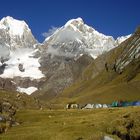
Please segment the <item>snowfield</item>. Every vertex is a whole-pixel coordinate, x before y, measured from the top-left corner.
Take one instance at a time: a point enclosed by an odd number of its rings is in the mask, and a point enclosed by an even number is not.
[[[28,29],[29,32],[30,30],[28,26],[24,21],[20,21],[13,18],[9,16],[6,17],[4,17],[0,22],[0,29],[9,29],[9,32],[10,34],[15,36],[18,35],[21,37],[23,35],[25,28]]]
[[[26,94],[30,95],[34,92],[38,90],[39,89],[35,87],[31,87],[25,88],[17,87],[17,91],[22,93],[26,93]]]
[[[24,48],[19,48],[21,49],[18,49],[10,54],[10,58],[6,63],[7,65],[5,69],[3,74],[1,75],[0,76],[0,77],[5,78],[13,78],[18,76],[23,77],[30,77],[32,79],[39,79],[43,77],[44,77],[44,76],[40,70],[39,69],[40,65],[38,61],[40,59],[38,58],[34,58],[33,55],[36,50]],[[20,63],[21,64],[23,65],[24,70],[25,71],[21,72],[18,67]]]

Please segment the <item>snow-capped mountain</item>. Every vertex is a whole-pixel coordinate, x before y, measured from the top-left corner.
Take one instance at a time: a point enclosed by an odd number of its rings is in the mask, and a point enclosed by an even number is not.
[[[37,57],[33,57],[35,56],[36,48],[35,48],[37,41],[32,34],[32,33],[25,21],[20,21],[8,16],[9,17],[4,17],[0,22],[0,78],[7,79],[9,78],[14,80],[9,81],[11,87],[14,86],[19,92],[19,90],[24,91],[22,90],[26,87],[29,91],[30,88],[30,91],[33,91],[38,88],[32,86],[32,88],[29,87],[31,87],[29,83],[30,82],[31,84],[33,80],[43,78],[41,77],[45,77],[39,69],[40,65],[38,61],[40,59]],[[26,86],[21,84],[24,81],[27,81],[28,78],[28,86],[26,82]],[[30,93],[28,90],[26,93]]]
[[[76,18],[78,19],[73,19],[68,21],[65,25],[55,31],[53,35],[47,38],[46,37],[45,43],[48,47],[47,53],[49,53],[53,55],[60,55],[70,57],[77,57],[85,53],[91,55],[93,58],[97,58],[97,56],[119,45],[119,44],[130,36],[122,37],[117,39],[117,41],[111,36],[107,36],[101,33],[100,33],[93,28],[85,24],[83,20],[80,18]]]
[[[1,19],[0,24],[0,52],[4,52],[2,53],[0,53],[0,57],[8,57],[10,53],[10,51],[12,51],[16,49],[17,48],[33,48],[33,45],[37,42],[31,32],[31,31],[28,26],[25,22],[26,21],[23,21],[17,20],[11,17],[8,16]]]
[[[45,93],[49,92],[55,95],[74,82],[78,77],[84,68],[89,65],[92,60],[101,54],[115,47],[124,40],[128,37],[118,38],[116,42],[113,37],[102,34],[97,31],[91,27],[85,24],[81,18],[73,19],[69,21],[63,26],[55,31],[50,37],[46,38],[42,44],[37,43],[28,26],[24,21],[20,21],[15,19],[11,17],[4,17],[0,22],[0,81],[3,81],[0,87],[7,88],[5,83],[5,79],[9,81],[8,86],[20,92],[24,92],[30,94],[39,89],[43,89]]]
[[[9,17],[4,17],[0,22],[0,65],[1,65],[6,61],[5,63],[7,64],[5,71],[5,73],[1,73],[0,77],[11,78],[16,77],[14,76],[27,77],[38,78],[38,71],[36,70],[40,65],[38,61],[38,58],[34,58],[35,46],[35,45],[37,42],[31,32],[31,31],[28,26],[24,21],[20,21],[8,16]],[[18,67],[19,64],[22,64],[25,70],[24,72],[20,71]],[[32,73],[33,69],[34,69],[34,73]]]
[[[103,34],[96,31],[96,30],[89,26],[85,24],[83,20],[80,18],[76,18],[78,19],[73,19],[69,21],[63,26],[55,31],[51,36],[47,37],[40,48],[40,57],[39,61],[41,65],[41,69],[47,80],[42,86],[40,91],[42,98],[50,99],[56,96],[66,88],[76,81],[85,68],[86,67],[96,58],[101,54],[108,51],[113,48],[117,46],[117,44],[114,38],[110,36],[107,36]],[[38,94],[37,92],[34,94]]]

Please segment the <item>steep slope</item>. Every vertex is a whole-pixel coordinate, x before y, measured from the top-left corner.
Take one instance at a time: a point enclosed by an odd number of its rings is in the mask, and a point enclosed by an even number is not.
[[[109,103],[115,100],[139,100],[140,98],[140,65],[140,28],[138,28],[134,34],[128,39],[122,43],[116,48],[112,50],[107,53],[100,56],[91,63],[85,70],[82,75],[82,79],[75,83],[71,86],[63,91],[57,98],[53,100],[53,102],[58,103],[74,102],[83,103],[94,102]]]

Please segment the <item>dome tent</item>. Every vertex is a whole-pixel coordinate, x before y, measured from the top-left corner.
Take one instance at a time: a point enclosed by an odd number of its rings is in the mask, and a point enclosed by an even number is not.
[[[118,103],[119,102],[116,101],[112,102],[111,107],[118,107]]]
[[[87,105],[83,108],[86,109],[90,109],[94,108],[94,105],[92,104],[85,104]]]
[[[132,106],[140,106],[140,101],[134,101],[132,104]]]

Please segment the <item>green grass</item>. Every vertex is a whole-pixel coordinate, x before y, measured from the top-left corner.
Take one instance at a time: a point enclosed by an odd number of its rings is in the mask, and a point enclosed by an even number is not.
[[[56,103],[63,103],[65,104],[69,102],[75,102],[84,104],[85,103],[111,103],[116,100],[127,100],[129,101],[140,100],[140,82],[139,75],[136,76],[132,81],[128,82],[123,82],[123,75],[121,75],[115,79],[112,80],[112,82],[108,76],[105,72],[99,77],[92,79],[86,81],[86,80],[75,83],[71,86],[70,87],[65,89],[56,99],[53,99],[53,102]],[[107,75],[107,79],[106,77]],[[109,81],[111,82],[108,82]]]
[[[130,131],[131,135],[135,136],[139,136],[140,128],[140,120],[139,122],[140,114],[140,107],[129,107],[127,108],[123,108],[105,109],[83,110],[44,110],[26,110],[20,111],[18,112],[16,117],[19,122],[21,122],[21,125],[10,128],[6,133],[0,135],[0,139],[3,140],[100,140],[104,135],[108,135],[116,139],[114,140],[119,140],[119,138],[115,135],[111,135],[114,130],[120,131],[123,135],[127,133],[126,127],[129,122],[133,122],[133,127]]]

